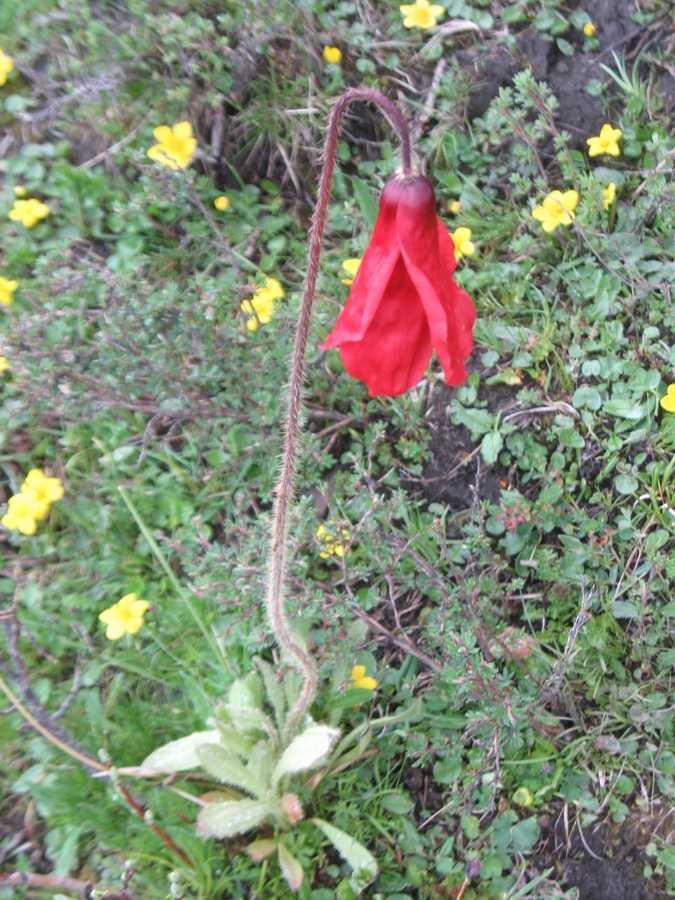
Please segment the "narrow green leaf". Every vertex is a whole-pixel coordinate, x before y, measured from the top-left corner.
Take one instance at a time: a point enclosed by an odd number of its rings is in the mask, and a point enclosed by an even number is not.
[[[271,854],[277,850],[277,841],[273,839],[261,839],[250,843],[245,850],[254,861],[259,862],[271,855]]]
[[[283,753],[276,766],[272,778],[272,782],[275,786],[283,776],[307,770],[314,767],[329,754],[332,745],[339,735],[339,730],[325,725],[312,725],[295,738]]]
[[[406,721],[417,721],[424,715],[424,708],[422,698],[417,698],[409,706],[394,714],[363,722],[358,725],[341,740],[329,758],[328,769],[332,769],[333,765],[341,764],[343,756],[350,746],[358,742],[359,748],[359,754],[365,750],[373,735],[373,731],[399,724]]]
[[[268,699],[275,712],[275,716],[278,729],[282,730],[284,725],[286,708],[285,695],[281,680],[277,679],[278,670],[262,659],[256,657],[254,661],[261,673],[263,678]]]
[[[211,744],[201,746],[196,748],[196,754],[202,766],[206,772],[229,786],[242,790],[253,795],[259,799],[263,799],[268,794],[268,786],[254,775],[237,757],[218,745]]]
[[[299,890],[303,881],[304,873],[302,866],[299,862],[284,845],[283,841],[279,841],[278,848],[278,857],[281,870],[291,890],[295,892]]]
[[[242,732],[262,732],[271,735],[275,734],[275,729],[270,719],[259,709],[236,706],[229,704],[225,704],[224,708],[231,720],[236,730]]]
[[[352,178],[352,184],[355,198],[361,211],[363,218],[369,232],[374,228],[378,214],[378,204],[365,184],[357,178]]]
[[[200,812],[197,823],[197,830],[203,837],[228,838],[241,834],[263,824],[274,811],[274,807],[270,803],[257,800],[247,800],[214,802],[210,804]]]
[[[197,748],[203,745],[216,744],[220,741],[220,733],[216,730],[210,730],[193,733],[156,749],[143,761],[141,768],[154,769],[162,773],[170,773],[188,770],[200,766],[200,761],[197,755]]]
[[[362,703],[370,701],[374,695],[374,691],[367,688],[350,688],[345,693],[334,698],[330,702],[330,709],[341,709],[352,708]]]
[[[378,874],[377,862],[370,852],[360,843],[340,829],[322,819],[316,817],[310,820],[324,833],[353,870],[352,886],[357,893],[363,890]]]
[[[262,700],[259,681],[255,672],[250,672],[245,678],[237,679],[232,684],[228,693],[228,705],[241,708],[248,708],[262,710]]]
[[[226,725],[222,725],[217,722],[220,739],[220,743],[227,752],[236,754],[237,756],[247,758],[255,744],[252,739],[241,734],[234,728]]]
[[[269,741],[258,741],[249,755],[246,766],[256,779],[266,785],[271,786],[273,769],[276,761],[277,755]]]

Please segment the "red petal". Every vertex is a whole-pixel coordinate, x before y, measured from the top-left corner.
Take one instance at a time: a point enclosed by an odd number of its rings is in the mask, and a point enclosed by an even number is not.
[[[378,216],[372,238],[357,272],[346,304],[339,316],[334,328],[320,349],[324,349],[339,346],[346,341],[358,341],[363,337],[377,311],[392,273],[400,257],[396,228],[396,214],[398,202],[397,182],[392,180],[386,184],[381,196]]]
[[[444,371],[446,384],[459,385],[466,377],[464,361],[473,348],[472,328],[475,318],[475,312],[469,296],[456,285],[453,276],[456,265],[453,243],[445,227],[436,214],[433,188],[428,180],[421,176],[413,183],[414,191],[403,194],[399,205],[397,219],[398,239],[409,276],[414,284],[428,320],[432,343]]]
[[[386,286],[386,295],[370,325],[358,341],[341,341],[339,345],[341,357],[347,371],[351,376],[365,382],[371,397],[378,394],[393,396],[403,393],[419,382],[429,364],[432,348],[427,319],[414,286],[400,257]]]

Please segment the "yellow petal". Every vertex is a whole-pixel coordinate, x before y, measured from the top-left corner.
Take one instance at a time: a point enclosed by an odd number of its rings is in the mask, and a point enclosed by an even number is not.
[[[144,621],[142,617],[138,617],[130,620],[126,624],[126,631],[131,634],[136,634],[140,631],[144,624]]]
[[[173,129],[173,134],[176,138],[183,139],[192,139],[193,135],[192,124],[188,121],[183,121],[175,125]]]
[[[149,608],[150,604],[144,600],[137,600],[130,605],[130,610],[133,616],[138,617],[142,617]]]
[[[542,222],[542,228],[548,233],[550,233],[556,229],[560,223],[559,221],[554,219],[548,218]]]
[[[106,638],[112,641],[118,640],[125,634],[126,630],[125,626],[120,620],[114,619],[108,625],[106,632]]]
[[[579,196],[576,190],[570,190],[563,193],[560,199],[563,205],[567,210],[571,211],[575,210],[575,209],[578,204],[579,200]]]
[[[169,142],[172,138],[172,130],[167,126],[159,126],[153,130],[153,135],[160,144]]]
[[[342,267],[351,277],[355,276],[362,262],[362,258],[350,258],[343,261]]]
[[[375,679],[368,677],[362,677],[354,681],[353,688],[362,688],[370,690],[377,690],[378,683]]]
[[[666,411],[671,413],[675,412],[675,385],[669,385],[668,387],[667,394],[661,398],[660,403],[661,407]]]

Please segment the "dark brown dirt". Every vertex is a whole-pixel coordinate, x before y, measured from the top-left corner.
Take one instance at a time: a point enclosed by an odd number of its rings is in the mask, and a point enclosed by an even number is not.
[[[542,818],[542,846],[533,864],[539,871],[554,865],[562,882],[567,887],[576,887],[580,890],[578,900],[664,900],[668,895],[660,878],[644,879],[643,874],[644,866],[649,862],[645,849],[658,825],[658,819],[646,820],[637,811],[618,827],[607,821],[600,821],[585,828],[582,836],[577,823],[568,830],[565,824],[564,805],[560,804],[551,809],[550,815]]]
[[[634,0],[598,0],[588,4],[574,4],[587,10],[597,28],[598,50],[582,53],[583,36],[567,32],[562,36],[576,47],[577,52],[570,58],[561,53],[556,43],[530,25],[516,35],[517,54],[510,53],[505,47],[495,46],[487,51],[470,48],[459,52],[456,57],[461,67],[473,75],[474,88],[468,110],[469,119],[482,116],[500,89],[511,85],[513,76],[528,65],[537,80],[546,82],[559,102],[559,108],[555,116],[558,126],[570,132],[572,145],[586,149],[585,139],[598,131],[607,118],[603,101],[588,94],[585,86],[593,78],[610,87],[609,96],[613,96],[612,81],[600,65],[616,69],[613,53],[620,59],[624,58],[629,74],[645,48],[655,51],[668,47],[675,39],[672,20],[665,15],[647,27],[637,25],[630,16],[635,10]],[[650,69],[646,66],[639,66],[640,77],[651,83],[652,93],[660,96],[667,114],[675,111],[675,74],[669,67],[657,65]]]
[[[470,509],[483,500],[498,504],[501,490],[511,484],[511,472],[498,464],[488,468],[483,462],[479,451],[480,441],[473,440],[467,427],[454,425],[451,420],[450,405],[457,389],[441,387],[434,395],[433,411],[428,417],[433,436],[430,444],[428,461],[421,478],[406,481],[406,487],[410,493],[422,493],[426,500],[447,505],[457,514]],[[481,383],[479,400],[487,403],[486,408],[492,415],[516,407],[515,389],[500,385],[488,387]]]

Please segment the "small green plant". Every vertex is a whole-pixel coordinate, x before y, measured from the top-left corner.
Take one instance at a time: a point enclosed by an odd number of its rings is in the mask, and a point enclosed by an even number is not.
[[[362,759],[372,737],[373,725],[366,721],[341,738],[339,728],[313,723],[309,718],[298,725],[291,720],[302,686],[301,677],[291,671],[279,672],[263,660],[255,659],[258,671],[234,682],[229,691],[227,701],[216,709],[212,730],[193,733],[154,750],[138,768],[126,769],[122,773],[146,777],[180,773],[197,768],[226,786],[194,800],[202,807],[197,820],[197,830],[205,837],[232,839],[256,829],[271,830],[273,836],[256,839],[246,847],[246,852],[258,862],[276,852],[284,876],[292,890],[298,891],[303,881],[303,868],[287,846],[285,835],[303,823],[305,798],[323,779]],[[372,854],[350,835],[320,818],[314,817],[310,820],[331,842],[352,869],[350,884],[355,894],[359,893],[377,876],[378,866]],[[378,719],[377,728],[383,728],[414,716],[413,708],[403,713]]]

